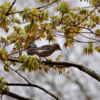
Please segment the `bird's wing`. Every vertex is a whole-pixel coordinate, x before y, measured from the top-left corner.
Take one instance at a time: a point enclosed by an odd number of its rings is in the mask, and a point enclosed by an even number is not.
[[[52,48],[52,46],[50,45],[45,45],[43,46],[35,48],[31,47],[30,47],[26,50],[29,52],[36,52],[38,50],[51,50]]]
[[[34,52],[38,49],[36,48],[28,48],[27,51],[32,52]]]
[[[37,48],[39,49],[37,50],[51,50],[52,48],[52,46],[50,45],[45,45]]]

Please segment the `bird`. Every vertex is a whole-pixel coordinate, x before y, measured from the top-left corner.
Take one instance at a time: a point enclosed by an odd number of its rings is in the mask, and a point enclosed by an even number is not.
[[[38,47],[36,47],[32,46],[31,48],[27,49],[28,56],[29,55],[35,55],[35,54],[39,56],[37,57],[44,57],[44,58],[49,56],[57,50],[61,50],[61,49],[58,43],[53,43],[55,44],[49,44]],[[46,58],[46,60],[47,60],[47,59]]]

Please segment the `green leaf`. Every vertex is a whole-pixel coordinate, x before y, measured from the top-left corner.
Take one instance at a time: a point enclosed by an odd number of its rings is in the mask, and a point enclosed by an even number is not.
[[[59,6],[58,4],[57,11],[60,11],[62,14],[67,13],[68,13],[70,9],[68,3],[66,2],[61,2]]]
[[[5,64],[4,69],[6,72],[9,72],[9,69]]]
[[[4,90],[5,91],[8,93],[9,93],[9,87],[7,85]]]
[[[62,70],[60,70],[59,73],[59,75],[62,74]]]
[[[95,46],[95,50],[99,52],[100,54],[100,46],[96,47]]]
[[[82,11],[81,9],[79,13],[83,15],[89,14],[88,13],[86,9],[82,9]]]
[[[84,51],[83,53],[88,54],[93,54],[94,49],[91,47],[86,47],[85,46]]]
[[[47,35],[46,40],[49,40],[50,43],[52,41],[53,43],[54,39],[54,36],[52,34],[48,34],[50,35]]]

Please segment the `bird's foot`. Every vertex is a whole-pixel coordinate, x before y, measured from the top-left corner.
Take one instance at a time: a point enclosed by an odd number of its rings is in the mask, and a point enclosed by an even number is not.
[[[49,61],[45,56],[46,61],[51,62],[50,58]]]

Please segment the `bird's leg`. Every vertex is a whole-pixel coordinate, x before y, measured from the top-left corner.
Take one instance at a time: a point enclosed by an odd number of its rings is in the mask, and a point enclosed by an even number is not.
[[[36,57],[36,53],[35,55],[35,56],[38,61],[37,55]],[[40,60],[41,60],[40,56],[39,59]]]
[[[45,57],[43,57],[47,60],[45,61],[50,61]]]
[[[40,56],[39,59],[41,60]]]
[[[36,59],[37,59],[36,53],[35,55]]]
[[[20,51],[19,54],[19,56],[23,53]]]
[[[49,60],[45,57],[43,57],[47,60],[45,61],[51,62],[51,60]]]

